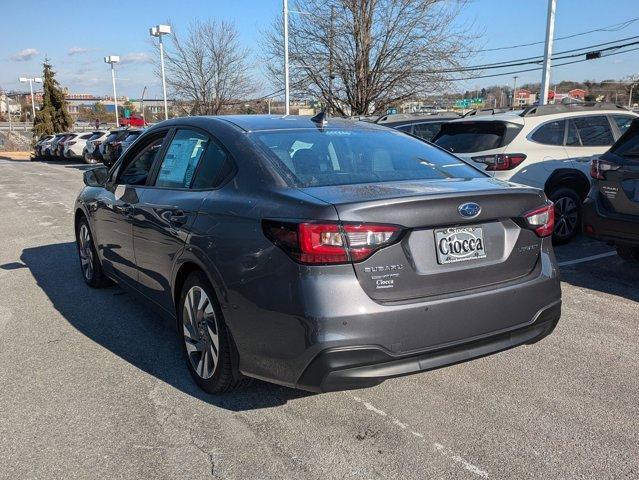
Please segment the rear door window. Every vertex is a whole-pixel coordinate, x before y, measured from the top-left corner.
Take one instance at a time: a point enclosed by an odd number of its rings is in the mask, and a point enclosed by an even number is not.
[[[578,131],[582,146],[609,146],[614,143],[614,139],[611,127],[607,117],[604,115],[596,115],[592,116],[586,116],[573,118],[574,125]]]
[[[443,148],[455,153],[469,153],[497,149],[505,146],[513,140],[523,126],[515,124],[499,121],[477,121],[475,122],[452,122],[443,124],[439,133],[433,138],[433,142]]]
[[[205,150],[209,142],[209,138],[201,133],[188,129],[179,129],[174,136],[166,151],[155,182],[155,186],[167,188],[190,188],[192,182],[197,168],[203,156]]]
[[[563,145],[564,141],[565,125],[564,119],[559,121],[554,121],[543,124],[535,131],[531,137],[533,141],[546,145],[557,145],[555,146]]]

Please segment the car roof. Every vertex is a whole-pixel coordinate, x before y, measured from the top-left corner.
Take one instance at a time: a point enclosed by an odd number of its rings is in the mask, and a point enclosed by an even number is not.
[[[628,110],[619,108],[615,109],[600,108],[598,109],[578,109],[540,115],[521,115],[526,111],[516,110],[490,115],[476,115],[452,121],[453,123],[503,121],[524,125],[530,123],[534,125],[558,119],[581,116],[623,114],[634,116],[633,112]]]
[[[497,121],[501,121],[520,124],[523,125],[525,124],[525,119],[518,114],[522,111],[512,111],[508,112],[491,115],[476,115],[458,119],[451,120],[450,123],[468,123]]]
[[[214,119],[232,124],[245,131],[287,130],[288,129],[314,129],[318,128],[319,124],[311,120],[314,117],[309,116],[287,115],[289,116],[259,115],[224,115],[226,116],[204,117],[199,117],[203,119]],[[369,122],[365,122],[350,118],[332,117],[327,117],[326,123],[322,128],[331,129],[368,130],[380,130],[385,128]],[[188,117],[191,122],[197,119],[193,117]]]

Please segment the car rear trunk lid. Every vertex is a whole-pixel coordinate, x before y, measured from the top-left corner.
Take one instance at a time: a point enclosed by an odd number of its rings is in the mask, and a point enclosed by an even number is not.
[[[305,188],[304,192],[334,205],[342,222],[401,225],[405,231],[399,242],[376,252],[366,260],[354,264],[354,269],[361,286],[372,299],[383,302],[406,301],[476,289],[514,280],[532,273],[538,267],[541,239],[533,231],[523,227],[522,215],[543,205],[546,199],[541,191],[530,188],[514,188],[505,182],[487,178],[405,182]],[[482,251],[477,249],[472,259],[456,258],[451,247],[471,238],[481,239]],[[460,213],[460,206],[470,202],[479,205],[481,212],[472,218],[465,218]]]

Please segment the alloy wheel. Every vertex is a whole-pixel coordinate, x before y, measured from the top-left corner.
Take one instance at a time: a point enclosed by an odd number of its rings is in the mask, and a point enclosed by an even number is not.
[[[80,228],[78,238],[79,236],[79,251],[82,270],[86,280],[90,281],[93,277],[94,271],[93,252],[91,236],[87,225],[83,223]]]
[[[210,379],[217,369],[219,354],[219,331],[214,308],[210,299],[205,291],[200,286],[193,286],[186,294],[183,307],[183,332],[187,355],[195,373],[202,379]]]
[[[567,197],[561,197],[555,201],[555,223],[554,232],[557,237],[562,238],[566,238],[572,235],[575,230],[578,227],[579,215],[578,207],[573,198]]]

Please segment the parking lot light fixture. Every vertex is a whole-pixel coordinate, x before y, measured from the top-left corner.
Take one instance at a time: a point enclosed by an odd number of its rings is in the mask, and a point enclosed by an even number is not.
[[[30,86],[30,91],[32,107],[32,121],[36,120],[35,119],[35,104],[33,87],[33,83],[43,83],[42,78],[36,77],[30,78],[24,77],[20,77],[19,80],[20,82],[24,83],[28,82]],[[7,100],[7,107],[9,104]]]
[[[120,57],[114,55],[104,56],[104,62],[110,64],[111,68],[112,83],[113,87],[114,103],[115,114],[116,126],[117,128],[119,125],[119,117],[118,112],[117,97],[115,77],[114,65],[120,61]]]
[[[160,59],[160,65],[162,81],[164,106],[165,119],[168,119],[168,109],[166,89],[165,69],[164,64],[164,57],[162,37],[164,35],[171,35],[171,25],[158,25],[150,28],[149,31],[150,35],[154,37],[158,37],[159,41]]]

